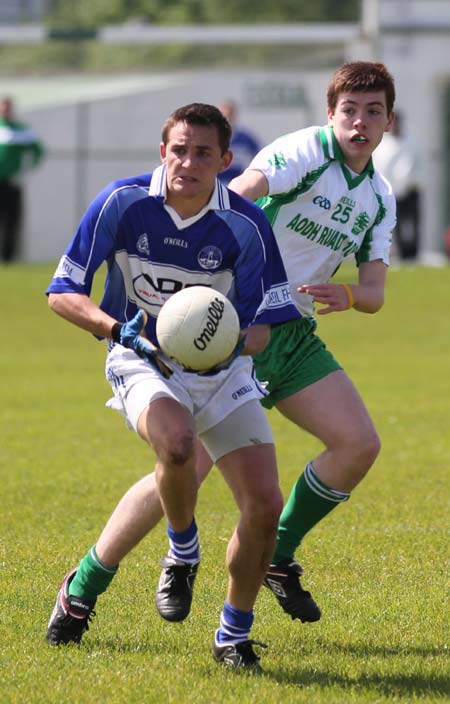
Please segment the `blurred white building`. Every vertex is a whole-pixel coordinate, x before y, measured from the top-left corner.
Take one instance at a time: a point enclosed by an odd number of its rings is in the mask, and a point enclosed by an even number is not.
[[[240,108],[239,120],[250,127],[264,143],[283,133],[311,124],[323,124],[326,120],[326,88],[333,66],[318,70],[306,67],[246,69],[244,65],[239,69],[183,70],[158,74],[107,76],[70,76],[23,80],[14,78],[0,80],[1,91],[16,98],[19,112],[40,134],[48,148],[48,157],[39,170],[27,176],[27,214],[22,258],[27,261],[47,261],[57,259],[71,236],[85,207],[98,190],[115,178],[151,170],[159,161],[158,148],[162,122],[171,111],[180,105],[198,100],[217,104],[227,98],[235,99]],[[295,25],[236,27],[154,27],[147,25],[102,28],[96,38],[103,42],[169,43],[177,40],[223,44],[226,52],[229,42],[299,43],[303,46],[322,47],[324,56],[336,56],[336,67],[344,61],[358,59],[380,60],[386,63],[396,80],[397,106],[403,113],[409,138],[414,142],[421,167],[419,177],[422,188],[422,226],[420,259],[431,264],[443,260],[443,237],[450,220],[450,0],[363,0],[362,21],[357,25]],[[30,34],[30,41],[42,41],[42,33]],[[10,26],[4,35],[0,24],[0,37],[12,37]]]
[[[18,23],[42,20],[47,13],[50,0],[1,0],[0,5],[0,23]]]

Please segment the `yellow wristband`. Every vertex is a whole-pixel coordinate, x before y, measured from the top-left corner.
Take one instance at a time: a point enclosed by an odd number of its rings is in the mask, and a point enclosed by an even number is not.
[[[343,283],[342,286],[346,292],[348,300],[348,309],[352,308],[354,304],[354,299],[353,295],[352,290],[349,284]]]

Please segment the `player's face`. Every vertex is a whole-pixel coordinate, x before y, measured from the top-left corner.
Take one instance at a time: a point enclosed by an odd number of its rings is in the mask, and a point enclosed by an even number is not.
[[[218,173],[224,170],[229,166],[232,157],[231,152],[221,153],[217,130],[212,126],[191,125],[184,122],[178,122],[169,132],[167,144],[160,144],[160,152],[162,161],[166,166],[167,195],[166,202],[177,210],[182,217],[189,217],[203,208],[209,200],[215,187],[215,179]]]
[[[335,135],[344,155],[346,164],[357,173],[363,171],[373,152],[380,142],[385,132],[389,131],[393,123],[394,113],[387,114],[386,100],[384,90],[364,93],[356,92],[340,93],[335,109],[328,109],[328,124],[333,127]]]

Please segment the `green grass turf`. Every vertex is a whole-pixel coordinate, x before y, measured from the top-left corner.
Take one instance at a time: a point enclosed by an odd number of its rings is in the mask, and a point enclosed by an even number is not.
[[[102,407],[110,392],[103,375],[104,346],[48,311],[43,293],[55,266],[18,266],[0,267],[1,325],[0,479],[2,496],[0,526],[0,702],[20,704],[66,702],[122,704],[162,702],[212,704],[224,702],[301,703],[450,702],[449,665],[449,588],[450,346],[449,301],[450,269],[394,268],[389,273],[385,308],[374,317],[351,311],[319,318],[319,331],[358,386],[376,422],[383,444],[381,455],[348,504],[337,509],[306,538],[298,557],[306,569],[304,585],[311,590],[324,611],[320,623],[303,625],[283,614],[265,588],[258,598],[253,636],[270,645],[263,653],[264,676],[252,677],[229,672],[214,664],[209,650],[226,589],[225,548],[238,514],[217,469],[210,476],[200,492],[197,517],[201,533],[203,557],[190,618],[182,624],[166,624],[154,610],[154,592],[166,543],[162,524],[125,559],[112,586],[97,604],[97,615],[81,647],[51,648],[43,640],[61,576],[89,549],[122,493],[153,466],[153,456],[113,411]],[[306,462],[320,449],[319,443],[270,412],[276,439],[283,492],[287,493]],[[354,281],[354,269],[342,269],[337,280]]]

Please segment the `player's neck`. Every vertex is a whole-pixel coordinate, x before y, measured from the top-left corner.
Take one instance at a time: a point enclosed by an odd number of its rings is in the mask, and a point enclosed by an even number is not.
[[[357,174],[361,174],[367,167],[369,163],[370,159],[369,160],[365,159],[345,159],[344,163],[348,168],[351,171]]]
[[[174,209],[180,218],[184,220],[195,216],[206,206],[209,201],[203,198],[199,199],[191,199],[181,198],[172,193],[168,193],[164,203]]]

